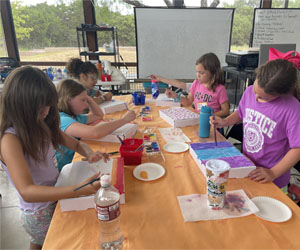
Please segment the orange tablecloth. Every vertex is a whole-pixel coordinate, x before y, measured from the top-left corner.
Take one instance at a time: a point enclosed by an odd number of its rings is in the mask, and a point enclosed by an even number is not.
[[[273,183],[259,184],[246,178],[240,179],[230,179],[228,183],[228,190],[243,189],[250,197],[261,196],[268,196],[280,200],[291,208],[293,215],[289,221],[281,223],[274,223],[265,221],[253,215],[239,218],[209,221],[190,222],[184,223],[176,196],[198,193],[202,194],[206,193],[205,178],[188,151],[180,154],[163,153],[166,159],[164,166],[167,172],[163,177],[155,181],[149,182],[140,181],[134,178],[132,173],[135,166],[125,166],[125,192],[126,204],[121,206],[121,226],[124,238],[124,249],[185,249],[189,248],[212,249],[300,249],[299,231],[300,227],[300,209],[278,188]],[[91,209],[83,211],[61,212],[59,202],[57,207],[44,244],[43,249],[100,249],[98,240],[99,228],[95,210]],[[152,103],[145,103],[152,108],[151,114],[154,118],[153,122],[142,122],[137,119],[141,128],[145,127],[170,127],[167,123],[160,118],[158,112],[159,108]],[[119,143],[87,142],[95,149],[107,152],[114,151],[119,148]],[[183,132],[194,142],[206,141],[198,137],[198,126],[182,127]],[[165,142],[157,130],[158,141],[162,149]],[[109,116],[116,118],[120,117],[126,111],[122,111]],[[130,108],[139,111],[140,107],[129,104]],[[120,96],[124,100],[130,100],[130,96]],[[220,134],[218,140],[224,140]],[[207,141],[212,141],[212,130],[211,137]],[[78,154],[76,160],[81,160]],[[144,163],[147,158],[143,158]]]

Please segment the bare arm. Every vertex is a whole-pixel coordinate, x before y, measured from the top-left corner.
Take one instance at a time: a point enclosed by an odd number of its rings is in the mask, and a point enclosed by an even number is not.
[[[20,142],[17,136],[13,134],[6,134],[2,137],[1,144],[1,157],[3,161],[6,165],[11,178],[16,188],[22,197],[26,202],[37,202],[56,201],[60,199],[76,197],[82,195],[87,195],[95,193],[99,189],[100,185],[99,182],[87,186],[73,193],[74,188],[81,185],[63,187],[43,186],[34,184],[29,168],[26,161],[24,157],[24,153]],[[100,174],[96,174],[82,183],[85,183],[94,178]]]
[[[90,139],[97,139],[109,134],[113,131],[122,126],[128,123],[136,118],[136,115],[134,111],[128,111],[121,119],[115,120],[114,121],[104,122],[96,126],[89,125],[76,122],[77,123],[72,123],[65,131],[67,134],[76,137]]]
[[[162,82],[184,90],[188,89],[187,88],[186,83],[183,82],[175,79],[171,79],[164,77],[156,75],[151,75],[151,79],[153,80]]]
[[[211,125],[215,125],[218,128],[222,128],[227,126],[231,126],[235,124],[242,122],[242,121],[237,112],[237,111],[234,112],[226,118],[224,119],[218,116],[215,116],[215,121],[211,115],[210,120]]]
[[[114,95],[110,92],[106,92],[106,93],[101,91],[97,91],[96,94],[93,99],[94,99],[94,101],[98,104],[102,103],[104,101],[111,101],[113,96]]]
[[[94,99],[92,97],[88,96],[87,95],[87,99],[86,99],[90,109],[90,111],[88,115],[88,119],[87,124],[89,124],[101,119],[103,119],[104,115],[101,109]]]
[[[106,92],[108,93],[104,93],[103,96],[105,99],[105,101],[111,101],[113,96],[114,95],[110,92]]]
[[[194,100],[194,98],[192,94],[190,92],[187,97],[182,96],[180,101],[183,106],[191,106]]]
[[[286,154],[277,164],[270,169],[259,167],[251,172],[248,177],[253,180],[261,183],[265,183],[270,182],[284,174],[285,172],[289,171],[292,167],[296,165],[296,163],[300,161],[300,148],[291,148]]]
[[[61,131],[63,139],[63,141],[62,145],[63,145],[76,152],[77,152],[88,159],[89,162],[95,162],[101,160],[99,159],[104,159],[104,161],[106,161],[110,158],[109,157],[106,153],[102,153],[98,151],[94,152],[90,147],[89,145],[80,141],[65,133]]]
[[[221,105],[221,110],[220,110],[217,112],[215,112],[215,116],[224,117],[226,117],[229,113],[229,102],[227,101],[222,104]]]

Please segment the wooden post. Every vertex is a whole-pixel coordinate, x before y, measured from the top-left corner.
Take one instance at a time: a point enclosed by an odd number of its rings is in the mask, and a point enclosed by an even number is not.
[[[6,45],[8,56],[9,57],[13,58],[19,62],[20,62],[20,58],[18,49],[17,42],[14,25],[13,20],[11,7],[10,2],[10,0],[1,0],[0,3],[0,7],[1,17],[3,25],[4,34]]]

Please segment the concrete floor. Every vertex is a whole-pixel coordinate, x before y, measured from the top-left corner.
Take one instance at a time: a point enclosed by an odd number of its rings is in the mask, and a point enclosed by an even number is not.
[[[0,167],[0,193],[2,197],[0,199],[0,249],[29,249],[30,238],[25,231],[22,226],[19,219],[19,206],[18,208],[19,201],[17,196],[16,191],[10,183],[4,171]]]

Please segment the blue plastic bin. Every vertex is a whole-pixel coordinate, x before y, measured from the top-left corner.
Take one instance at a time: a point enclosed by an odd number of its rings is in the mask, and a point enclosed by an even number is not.
[[[140,92],[135,92],[132,94],[133,102],[136,105],[144,105],[145,103],[145,97],[144,93]]]

